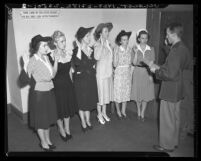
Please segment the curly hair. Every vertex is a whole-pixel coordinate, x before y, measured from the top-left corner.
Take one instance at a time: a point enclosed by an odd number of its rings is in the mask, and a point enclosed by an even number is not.
[[[65,34],[62,32],[58,30],[57,30],[55,31],[54,31],[53,35],[50,37],[52,37],[52,41],[48,43],[48,44],[50,48],[50,49],[54,49],[57,47],[53,44],[58,41],[59,38],[64,36],[65,38]]]

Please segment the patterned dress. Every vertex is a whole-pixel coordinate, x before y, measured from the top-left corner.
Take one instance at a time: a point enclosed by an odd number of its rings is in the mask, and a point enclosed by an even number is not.
[[[129,101],[130,101],[131,83],[131,55],[132,51],[129,47],[125,50],[120,46],[121,47],[117,47],[114,52],[114,57],[117,58],[117,64],[116,68],[114,72],[114,101],[118,103]]]

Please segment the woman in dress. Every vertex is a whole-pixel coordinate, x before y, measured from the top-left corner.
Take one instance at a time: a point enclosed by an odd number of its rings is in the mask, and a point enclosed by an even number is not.
[[[96,72],[95,67],[96,61],[94,58],[94,54],[93,49],[89,46],[91,38],[91,36],[90,38],[91,32],[94,27],[87,28],[81,27],[77,30],[76,36],[76,40],[77,46],[73,51],[73,57],[72,59],[74,71],[73,77],[76,95],[79,110],[79,114],[81,119],[81,123],[83,132],[84,132],[89,129],[92,129],[92,127],[90,119],[90,111],[96,108],[96,107],[98,100],[97,84],[96,79]]]
[[[114,100],[116,104],[116,108],[118,117],[121,118],[123,114],[124,119],[125,117],[126,119],[126,109],[127,101],[130,101],[131,83],[131,60],[132,50],[129,46],[128,48],[129,37],[130,38],[132,32],[127,32],[124,30],[122,30],[117,36],[115,41],[118,46],[114,49],[114,59],[113,63],[115,68],[114,77]],[[122,109],[120,113],[120,110],[120,103],[122,103]]]
[[[149,38],[149,35],[146,29],[142,29],[137,32],[137,36],[136,38],[137,44],[134,48],[135,54],[133,61],[135,68],[133,72],[132,86],[131,91],[131,100],[132,100],[136,101],[137,105],[138,120],[140,118],[143,122],[144,120],[144,115],[147,105],[147,103],[155,98],[154,89],[153,77],[151,73],[147,67],[142,62],[147,60],[152,61],[156,60],[155,59],[155,55],[154,48],[147,45],[147,42]],[[141,108],[142,105],[142,110]]]
[[[98,94],[99,102],[98,100],[97,110],[98,114],[97,116],[98,120],[101,124],[105,124],[105,120],[110,122],[110,118],[107,116],[106,111],[106,105],[113,101],[113,63],[112,65],[113,57],[113,52],[110,44],[108,40],[109,34],[113,27],[112,23],[102,23],[97,26],[97,27],[95,31],[94,36],[96,43],[94,46],[94,52],[95,58],[97,61],[96,74],[98,89]]]
[[[56,75],[54,79],[53,79],[55,95],[56,97],[57,110],[58,114],[58,118],[57,122],[59,133],[62,139],[62,140],[66,141],[72,138],[72,136],[70,130],[69,121],[70,123],[70,117],[73,117],[78,110],[76,102],[76,98],[73,84],[72,79],[72,74],[71,63],[72,53],[68,52],[65,50],[66,46],[66,38],[63,32],[59,31],[55,31],[52,36],[52,42],[51,46],[52,46],[54,50],[53,51],[50,55],[49,57],[52,64],[54,64],[55,59],[53,58],[58,57],[58,67]]]
[[[51,150],[57,147],[55,146],[54,146],[50,140],[50,130],[49,130],[51,125],[55,124],[57,119],[57,111],[56,106],[55,95],[53,90],[54,86],[52,80],[55,76],[58,63],[58,59],[56,58],[55,57],[55,62],[53,68],[52,65],[51,65],[47,56],[48,50],[49,49],[47,43],[49,41],[51,41],[51,37],[43,37],[40,35],[36,35],[38,36],[33,37],[30,45],[32,53],[34,54],[30,59],[25,56],[23,58],[25,63],[24,66],[25,71],[28,73],[29,78],[33,77],[35,81],[35,85],[31,100],[33,104],[30,109],[30,126],[37,130],[40,140],[40,144],[39,144],[42,149],[46,151],[53,151]]]

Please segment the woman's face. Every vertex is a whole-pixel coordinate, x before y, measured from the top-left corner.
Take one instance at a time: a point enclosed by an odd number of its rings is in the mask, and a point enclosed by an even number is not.
[[[141,34],[139,38],[138,39],[141,45],[142,44],[147,44],[148,39],[148,35],[146,34]]]
[[[106,27],[102,29],[101,36],[106,39],[108,39],[109,35],[109,32],[107,27]]]
[[[86,44],[90,44],[91,40],[91,34],[89,33],[87,33],[82,40],[82,42]]]
[[[58,49],[64,50],[66,47],[66,40],[65,36],[63,36],[59,37],[56,41],[55,44]]]
[[[121,41],[120,42],[122,46],[127,46],[129,41],[128,38],[128,37],[129,36],[125,35],[121,37]]]
[[[38,51],[39,53],[44,54],[48,54],[49,48],[47,42],[45,42],[41,41],[40,44]]]

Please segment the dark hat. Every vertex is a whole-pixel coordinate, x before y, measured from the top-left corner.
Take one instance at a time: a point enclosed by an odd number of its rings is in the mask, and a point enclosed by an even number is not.
[[[115,41],[119,46],[121,39],[121,37],[126,35],[127,37],[128,35],[128,39],[129,39],[132,33],[133,32],[126,32],[125,30],[121,30],[121,31],[117,36]]]
[[[84,38],[85,35],[91,31],[94,27],[87,28],[81,27],[80,27],[77,32],[75,36],[79,42],[80,42],[82,38]]]
[[[109,32],[112,30],[113,26],[113,24],[109,22],[110,23],[100,23],[97,27],[94,33],[95,39],[97,40],[100,36],[100,34],[103,28],[107,27]]]
[[[31,45],[32,49],[35,49],[38,43],[42,41],[45,42],[51,41],[53,39],[50,37],[42,37],[41,35],[38,35],[34,36],[31,40]]]
[[[97,27],[95,31],[95,32],[100,33],[101,32],[103,28],[107,27],[110,33],[111,29],[112,31],[113,25],[112,23],[100,23]]]

